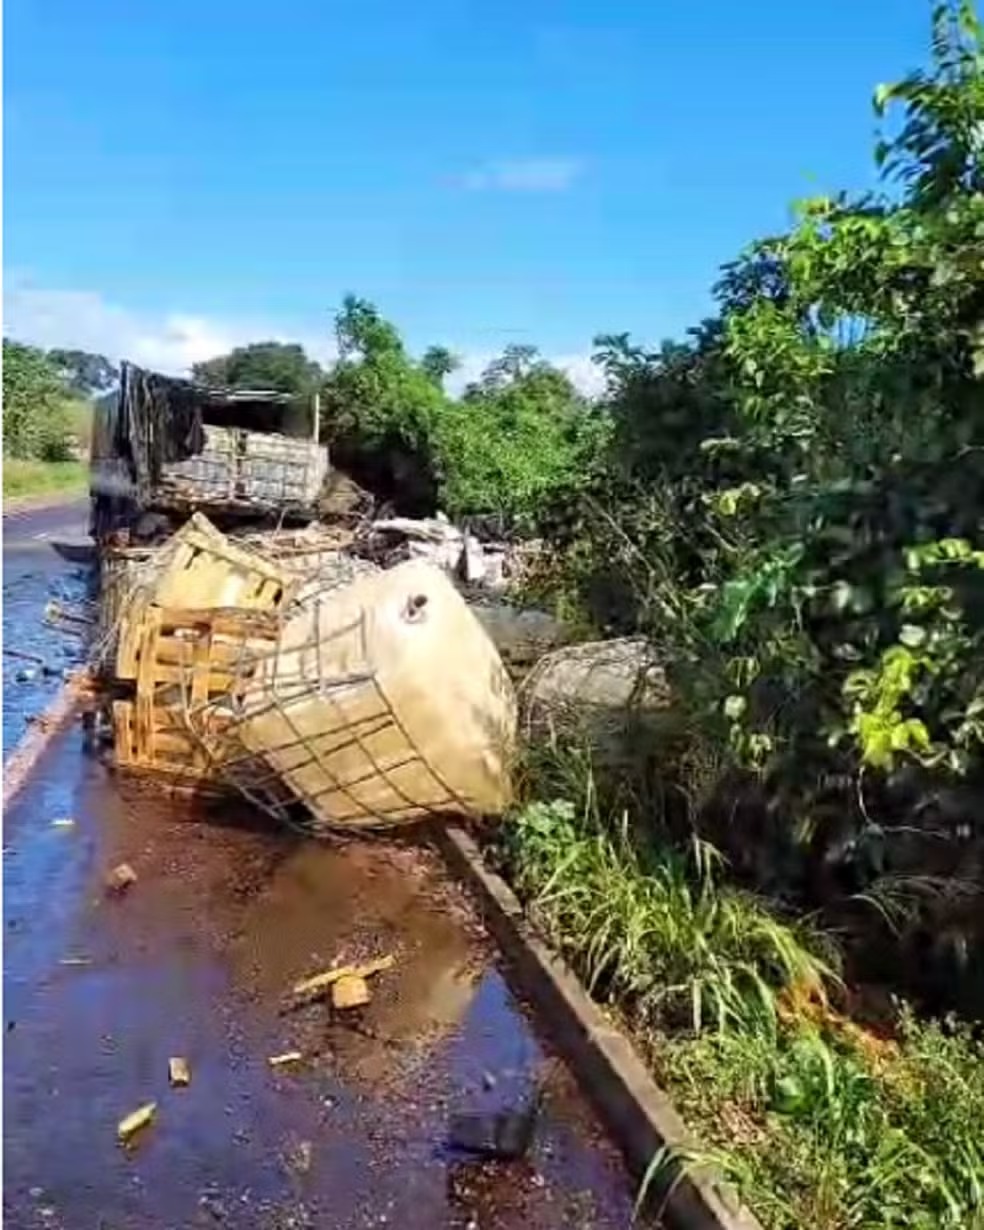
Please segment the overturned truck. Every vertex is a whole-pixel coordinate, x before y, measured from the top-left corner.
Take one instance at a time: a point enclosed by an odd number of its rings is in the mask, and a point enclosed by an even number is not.
[[[91,446],[90,531],[97,545],[132,536],[151,522],[181,524],[194,510],[203,510],[219,526],[262,520],[295,523],[312,520],[328,470],[328,450],[318,442],[320,426],[317,393],[309,399],[269,390],[214,389],[123,363],[119,390],[100,401],[94,417]]]

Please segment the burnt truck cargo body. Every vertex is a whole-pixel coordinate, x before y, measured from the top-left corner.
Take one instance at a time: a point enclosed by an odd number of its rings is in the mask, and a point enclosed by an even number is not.
[[[219,526],[254,520],[301,522],[315,518],[318,497],[328,472],[328,450],[318,443],[319,417],[316,394],[310,401],[276,391],[215,389],[148,371],[124,362],[118,391],[99,401],[93,420],[90,469],[91,535],[100,543],[123,531],[131,531],[145,513],[158,513],[181,521],[201,509]]]

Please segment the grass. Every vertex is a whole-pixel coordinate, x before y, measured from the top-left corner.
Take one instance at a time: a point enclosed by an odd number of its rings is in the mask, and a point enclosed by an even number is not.
[[[47,462],[31,459],[5,457],[3,461],[3,495],[5,500],[18,500],[48,494],[85,493],[89,477],[87,464],[81,461]]]
[[[683,852],[658,843],[630,812],[604,815],[585,763],[566,776],[568,798],[529,802],[504,826],[495,849],[504,869],[542,928],[571,961],[595,996],[609,1003],[625,1023],[701,1143],[688,1159],[655,1159],[650,1179],[668,1178],[674,1165],[714,1162],[767,1226],[840,1230],[845,1227],[984,1228],[984,1045],[956,1022],[922,1023],[902,1008],[893,1038],[877,1038],[839,1015],[830,1004],[837,990],[836,955],[825,938],[724,882],[719,855],[700,842]],[[557,773],[539,779],[557,785]]]

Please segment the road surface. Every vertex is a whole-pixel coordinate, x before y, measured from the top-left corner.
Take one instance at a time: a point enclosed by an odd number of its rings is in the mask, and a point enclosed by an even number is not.
[[[4,1223],[14,1230],[155,1230],[223,1226],[252,1230],[397,1228],[401,1230],[615,1230],[632,1224],[633,1185],[568,1071],[510,988],[498,956],[471,904],[426,845],[371,840],[331,846],[277,830],[238,801],[205,809],[151,781],[126,779],[83,750],[80,731],[59,734],[4,818]],[[80,508],[64,508],[5,518],[5,640],[57,661],[63,639],[39,620],[51,587],[78,600],[83,580],[46,545],[50,537],[78,533]],[[537,1089],[543,1097],[533,1148],[523,1162],[476,1162],[449,1148],[448,1125],[451,1114],[523,1109]],[[396,965],[373,980],[371,1004],[347,1016],[323,1002],[286,1012],[293,982],[335,964],[391,953]],[[57,681],[38,679],[4,687],[4,724],[22,725],[28,698]],[[155,1121],[126,1149],[115,1139],[118,1120],[148,1101],[157,1103]],[[106,894],[105,874],[122,861],[132,865],[138,880],[120,897]],[[193,1077],[187,1089],[168,1086],[168,1059],[186,1057]],[[296,1049],[302,1060],[275,1070],[268,1058]]]
[[[62,672],[77,661],[79,647],[72,640],[44,626],[45,605],[52,600],[75,606],[85,597],[85,581],[79,569],[63,561],[50,546],[52,539],[84,537],[87,530],[88,502],[83,499],[44,508],[13,511],[3,516],[3,648],[42,659],[40,663],[5,653],[3,660],[3,743],[5,756],[24,732],[28,717],[42,710],[60,685]]]

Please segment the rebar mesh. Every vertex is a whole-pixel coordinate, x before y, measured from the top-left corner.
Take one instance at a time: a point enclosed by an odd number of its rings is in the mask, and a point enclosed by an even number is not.
[[[196,705],[185,688],[186,719],[208,758],[209,770],[280,821],[289,822],[296,803],[307,805],[315,829],[383,828],[449,810],[467,814],[471,809],[424,757],[369,660],[365,609],[326,636],[322,632],[321,605],[333,601],[338,585],[331,581],[299,598],[293,609],[307,609],[312,635],[286,652],[280,640],[262,646],[243,638],[234,670],[238,680],[225,694]],[[342,673],[336,667],[341,659],[352,665]],[[297,669],[310,654],[310,669]],[[319,719],[316,728],[303,717]],[[257,738],[261,731],[276,738]]]

